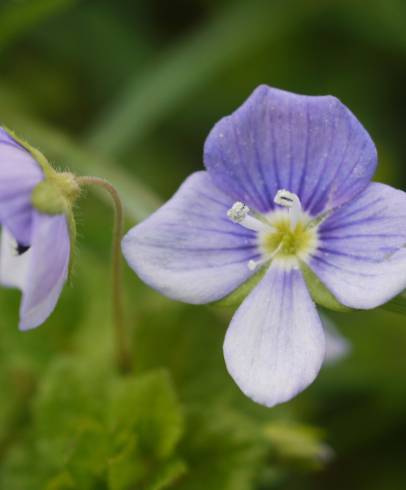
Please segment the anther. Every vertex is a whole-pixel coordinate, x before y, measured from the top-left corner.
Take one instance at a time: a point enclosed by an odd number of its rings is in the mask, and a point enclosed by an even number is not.
[[[294,228],[296,225],[301,213],[302,213],[302,208],[299,197],[295,194],[289,191],[284,189],[280,189],[276,194],[274,200],[275,204],[288,208],[291,219],[292,228]]]
[[[227,212],[227,216],[233,221],[236,223],[240,223],[245,219],[248,214],[250,210],[248,206],[245,204],[241,202],[237,201],[233,205]]]
[[[237,201],[233,205],[227,212],[227,216],[234,222],[239,224],[244,227],[251,230],[259,232],[264,231],[268,231],[273,228],[269,225],[250,215],[250,211],[249,207],[245,204],[241,202]]]

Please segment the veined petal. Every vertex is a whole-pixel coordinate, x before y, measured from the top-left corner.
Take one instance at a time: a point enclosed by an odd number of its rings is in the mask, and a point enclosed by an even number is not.
[[[324,284],[343,305],[353,308],[367,309],[376,307],[386,302],[406,288],[406,193],[383,184],[371,183],[363,193],[352,203],[346,205],[336,211],[321,225],[319,230],[320,246],[310,261],[309,265]]]
[[[43,178],[42,170],[38,164],[33,158],[28,151],[23,148],[4,130],[0,127],[0,222],[4,227],[5,225],[19,243],[29,245],[31,237],[32,214],[31,195],[33,189]]]
[[[20,311],[20,328],[24,330],[34,328],[44,322],[53,311],[67,278],[70,255],[70,241],[67,221],[65,215],[45,215],[34,211],[32,240],[31,247],[27,253],[31,253],[24,282],[19,285],[22,290],[23,296]]]
[[[215,301],[227,295],[252,275],[247,265],[249,260],[258,257],[255,233],[236,224],[227,218],[227,211],[233,204],[232,199],[215,187],[208,173],[203,171],[191,175],[170,200],[149,218],[132,229],[123,240],[122,246],[124,254],[129,264],[140,277],[153,288],[174,299],[196,304]]]
[[[242,391],[256,402],[270,407],[290,399],[309,385],[316,377],[324,358],[325,342],[323,328],[315,307],[310,297],[300,271],[296,269],[286,270],[272,265],[262,281],[245,300],[235,314],[228,329],[224,344],[224,355],[228,371]]]
[[[268,87],[264,85],[257,88],[242,106],[229,116],[222,119],[214,126],[205,143],[204,158],[205,164],[215,183],[236,200],[244,202],[258,211],[265,212],[274,207],[273,198],[279,189],[286,189],[298,195],[304,209],[314,216],[329,208],[333,208],[350,200],[365,188],[373,175],[376,165],[376,149],[369,135],[352,113],[337,99],[331,96],[303,96]]]

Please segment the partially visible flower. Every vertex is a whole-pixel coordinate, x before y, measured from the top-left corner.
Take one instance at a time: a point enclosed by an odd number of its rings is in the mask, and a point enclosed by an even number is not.
[[[70,174],[58,173],[53,170],[42,154],[4,129],[0,127],[0,215],[1,235],[0,258],[0,283],[5,286],[19,288],[22,292],[19,327],[23,330],[34,328],[44,322],[53,311],[68,275],[74,227],[71,205],[79,188]]]
[[[351,112],[336,98],[329,96],[318,97],[297,95],[261,85],[237,111],[215,124],[205,143],[204,160],[207,171],[198,172],[189,177],[170,201],[145,221],[131,230],[123,240],[123,250],[128,262],[145,282],[171,298],[197,304],[217,301],[226,297],[246,295],[252,289],[233,317],[225,338],[224,353],[228,371],[245,394],[261,404],[271,406],[288,400],[308,386],[316,377],[325,356],[325,336],[313,300],[324,306],[339,309],[369,309],[383,304],[406,288],[406,194],[386,185],[370,182],[376,167],[376,149],[369,135]]]
[[[318,311],[324,328],[325,340],[325,351],[324,364],[332,365],[343,359],[345,357],[351,352],[352,347],[350,342],[341,334],[327,315],[323,312]]]

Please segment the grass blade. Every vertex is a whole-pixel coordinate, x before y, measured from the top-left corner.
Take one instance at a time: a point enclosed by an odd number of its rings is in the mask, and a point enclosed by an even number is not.
[[[303,16],[312,11],[310,7],[288,0],[284,2],[265,2],[261,0],[253,0],[248,2],[233,3],[216,18],[191,35],[166,51],[143,73],[137,72],[127,86],[99,118],[99,122],[94,126],[88,136],[89,143],[104,154],[117,155],[140,140],[159,120],[175,109],[179,102],[189,97],[219,71],[225,69],[238,58],[248,55],[257,46],[270,38],[274,38],[294,24],[296,20],[303,20]]]

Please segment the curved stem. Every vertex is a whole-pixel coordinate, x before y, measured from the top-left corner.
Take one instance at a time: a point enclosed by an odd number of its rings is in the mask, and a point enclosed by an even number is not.
[[[124,217],[123,206],[118,192],[114,186],[104,179],[91,176],[81,176],[76,178],[79,185],[93,185],[101,187],[109,193],[113,201],[115,213],[113,236],[112,273],[112,290],[113,316],[116,340],[117,354],[117,360],[120,370],[127,373],[131,368],[131,358],[128,339],[124,321],[122,278],[121,243],[121,239],[123,235],[124,225]]]

